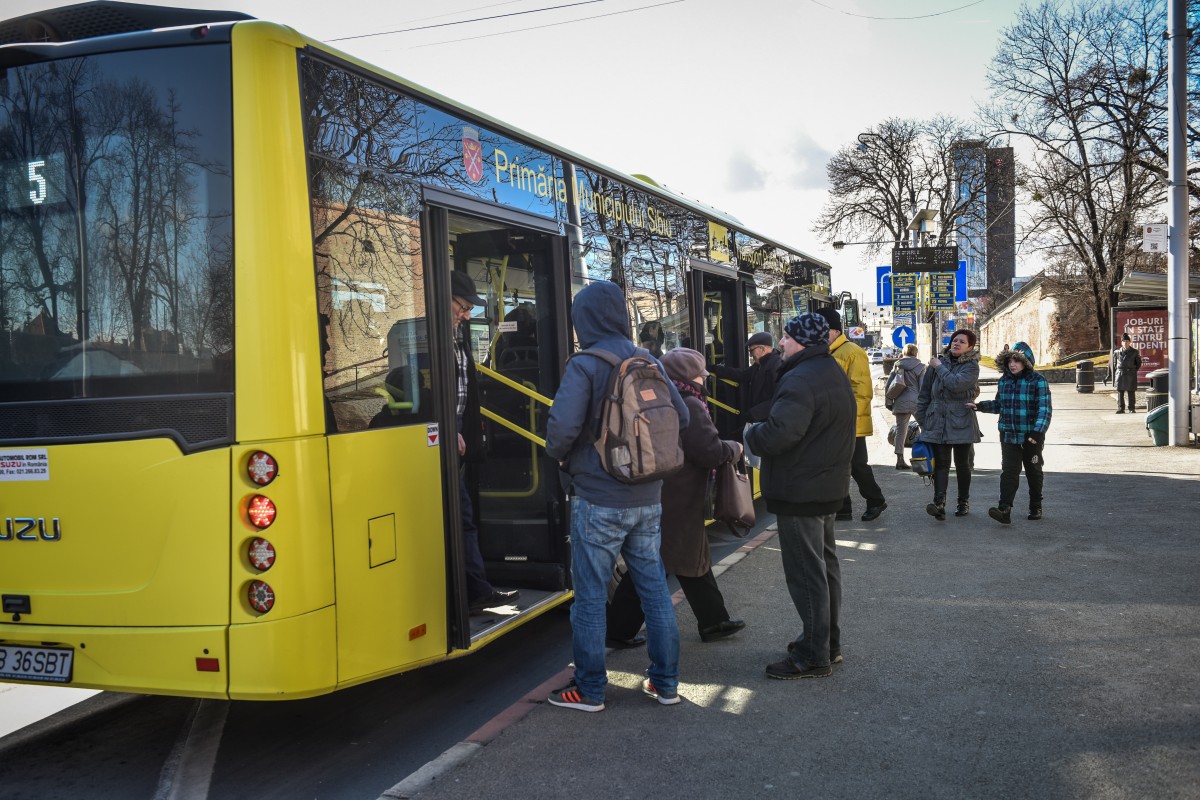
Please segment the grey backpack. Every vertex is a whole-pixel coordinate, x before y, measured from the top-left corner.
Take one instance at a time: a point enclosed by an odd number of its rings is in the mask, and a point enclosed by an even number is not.
[[[684,458],[680,437],[679,415],[671,399],[670,385],[653,358],[646,350],[638,348],[631,357],[621,360],[613,353],[600,349],[586,349],[570,356],[589,355],[603,359],[613,367],[598,409],[599,429],[594,443],[604,470],[617,480],[627,484],[639,484],[660,480],[683,466]]]

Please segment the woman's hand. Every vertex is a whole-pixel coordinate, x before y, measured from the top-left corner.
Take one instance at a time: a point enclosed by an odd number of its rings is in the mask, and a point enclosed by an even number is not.
[[[742,444],[735,441],[730,441],[734,449],[734,455],[731,460],[735,462],[741,459],[744,451]]]
[[[936,357],[931,357],[928,363],[929,367],[935,368],[941,365],[941,360]]]
[[[973,411],[977,410],[977,405],[973,402],[967,402],[966,404],[965,402],[965,407]]]

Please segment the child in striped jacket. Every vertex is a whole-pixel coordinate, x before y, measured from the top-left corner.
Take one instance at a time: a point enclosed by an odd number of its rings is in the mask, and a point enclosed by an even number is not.
[[[1022,468],[1025,472],[1029,493],[1029,520],[1038,520],[1042,518],[1044,444],[1052,413],[1051,396],[1047,380],[1035,371],[1033,353],[1028,344],[1019,342],[997,355],[996,366],[1001,372],[995,399],[966,405],[981,412],[998,414],[1002,454],[1002,468],[999,506],[988,509],[989,516],[1005,525],[1011,523],[1011,510],[1019,485]]]

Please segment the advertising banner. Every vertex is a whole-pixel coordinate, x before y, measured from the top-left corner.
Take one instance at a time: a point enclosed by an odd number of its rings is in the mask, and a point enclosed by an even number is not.
[[[1148,383],[1148,372],[1167,367],[1168,325],[1168,313],[1166,308],[1150,308],[1128,309],[1116,308],[1114,312],[1114,327],[1112,339],[1114,351],[1120,348],[1122,335],[1127,333],[1130,337],[1132,345],[1139,350],[1142,362],[1138,375],[1138,383]]]

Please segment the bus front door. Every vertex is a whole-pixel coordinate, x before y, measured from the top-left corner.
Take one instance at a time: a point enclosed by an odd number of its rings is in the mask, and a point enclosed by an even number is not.
[[[715,365],[743,366],[744,340],[744,324],[740,311],[742,307],[741,286],[736,278],[698,270],[703,298],[702,312],[703,348],[706,364],[710,371]],[[740,409],[744,403],[741,388],[710,374],[709,393],[714,422],[722,438],[741,439],[741,426],[739,419]]]
[[[498,589],[519,589],[519,601],[468,615],[471,642],[518,618],[544,609],[565,598],[568,585],[569,553],[564,502],[556,462],[545,454],[544,441],[549,406],[560,379],[566,341],[563,239],[558,235],[512,224],[487,220],[451,211],[447,217],[452,270],[469,275],[486,306],[475,308],[470,322],[464,323],[474,357],[482,414],[484,454],[460,471],[474,504],[479,543],[489,582]]]

